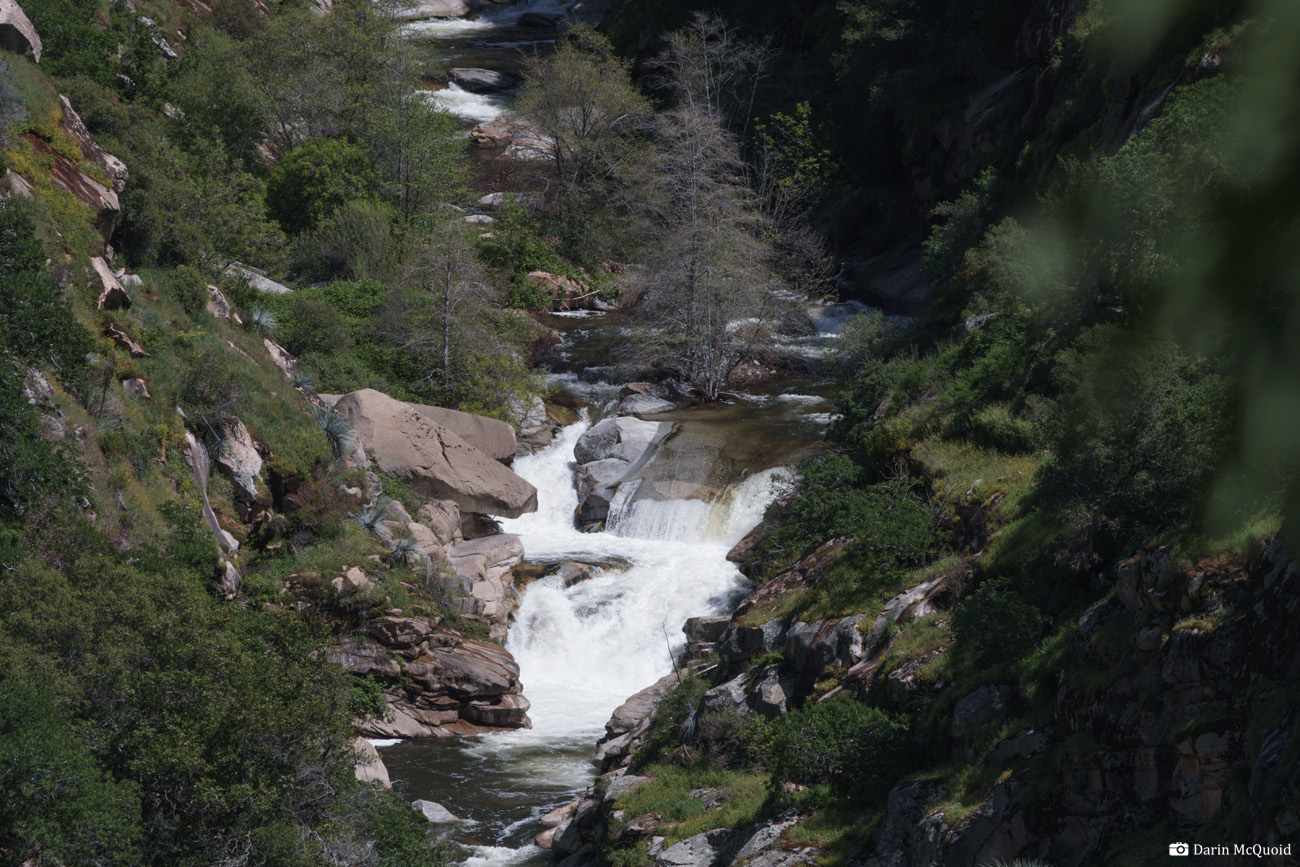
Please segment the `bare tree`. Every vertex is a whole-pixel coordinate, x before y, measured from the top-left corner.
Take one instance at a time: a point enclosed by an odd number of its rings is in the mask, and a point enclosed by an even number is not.
[[[735,138],[723,126],[720,118],[704,101],[688,101],[659,115],[658,153],[653,164],[658,183],[655,197],[648,202],[659,231],[657,253],[649,263],[648,283],[642,302],[650,326],[643,339],[652,359],[700,387],[706,399],[715,400],[737,365],[752,353],[775,309],[775,283],[766,263],[769,252],[763,238],[763,218],[748,180]]]
[[[421,373],[416,386],[448,399],[456,396],[469,376],[474,356],[493,344],[491,321],[494,300],[483,270],[463,225],[448,219],[433,229],[430,242],[408,277],[407,286],[398,292],[384,312],[383,329],[386,335],[419,366]]]

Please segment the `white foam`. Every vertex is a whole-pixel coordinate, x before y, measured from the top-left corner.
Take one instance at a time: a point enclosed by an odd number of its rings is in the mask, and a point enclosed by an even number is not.
[[[378,749],[394,746],[402,743],[402,739],[369,739],[370,744]]]
[[[467,91],[453,82],[441,90],[420,92],[427,98],[441,108],[465,121],[484,122],[494,120],[508,113],[509,109],[509,99],[499,94],[481,94]]]

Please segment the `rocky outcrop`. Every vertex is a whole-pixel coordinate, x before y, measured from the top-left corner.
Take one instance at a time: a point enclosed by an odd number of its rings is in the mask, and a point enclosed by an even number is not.
[[[62,126],[77,143],[85,160],[96,166],[108,177],[115,192],[122,193],[129,177],[129,172],[124,162],[106,151],[91,137],[84,123],[65,96],[60,95],[59,99],[63,115]]]
[[[137,342],[124,331],[111,322],[105,325],[103,333],[113,341],[115,345],[129,353],[133,358],[147,358],[151,355]]]
[[[219,287],[210,284],[206,286],[208,297],[205,307],[207,312],[215,318],[231,320],[241,326],[243,322],[231,303]]]
[[[467,595],[456,600],[463,613],[481,616],[488,621],[490,629],[504,637],[507,618],[517,605],[509,580],[511,570],[522,562],[524,554],[523,544],[517,535],[497,534],[459,543],[447,549],[447,558],[457,575],[460,587]]]
[[[25,56],[39,64],[43,50],[41,40],[30,20],[15,0],[0,0],[0,46],[8,51]]]
[[[216,464],[232,482],[237,500],[252,502],[260,497],[256,482],[260,475],[263,464],[262,456],[247,428],[241,420],[232,415],[225,415],[220,421],[218,429],[221,438],[217,450]]]
[[[625,767],[649,730],[655,711],[662,700],[677,682],[675,673],[664,677],[630,697],[614,711],[605,727],[606,735],[600,740],[593,762],[602,774],[614,768]]]
[[[445,427],[433,421],[421,410],[370,389],[342,396],[335,402],[334,409],[350,423],[357,437],[374,455],[381,469],[407,481],[420,495],[454,501],[461,511],[515,517],[536,510],[536,488]]]
[[[47,142],[29,132],[26,137],[33,150],[43,159],[48,160],[51,165],[49,176],[52,181],[69,192],[91,209],[94,214],[94,225],[102,239],[106,242],[110,239],[120,212],[119,198],[115,190],[86,175],[78,164],[55,152]]]
[[[458,817],[453,814],[445,807],[437,802],[421,799],[417,799],[411,803],[412,809],[432,824],[443,824],[461,821]]]
[[[503,421],[443,407],[402,402],[407,408],[434,423],[449,430],[487,456],[506,464],[512,463],[517,454],[518,449],[514,429],[511,425]],[[365,389],[345,395],[361,405],[377,404],[381,407],[385,405],[385,400],[394,400],[373,389]],[[336,405],[343,395],[319,395],[324,402],[331,406]]]
[[[90,261],[92,270],[100,287],[96,307],[101,310],[116,310],[129,308],[132,303],[131,298],[113,273],[107,262],[101,257],[92,257]]]
[[[280,295],[292,293],[292,289],[269,278],[261,271],[236,262],[229,265],[224,271],[226,275],[242,281],[264,293]]]
[[[419,617],[392,617],[374,622],[367,628],[368,638],[350,640],[329,649],[330,658],[354,674],[381,680],[390,709],[386,717],[366,719],[359,726],[367,736],[409,738],[441,737],[531,726],[527,713],[530,704],[522,694],[518,665],[508,651],[499,645],[465,637],[451,630],[438,630],[436,621]]]

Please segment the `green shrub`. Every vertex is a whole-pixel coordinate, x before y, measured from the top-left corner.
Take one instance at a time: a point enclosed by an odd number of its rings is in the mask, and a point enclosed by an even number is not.
[[[267,185],[266,200],[268,213],[289,233],[296,234],[311,230],[336,213],[346,203],[366,200],[372,197],[375,180],[368,156],[360,146],[344,140],[319,138],[308,140],[288,153],[275,168]]]
[[[954,614],[953,627],[956,638],[953,654],[963,664],[974,670],[983,670],[1014,662],[1033,650],[1042,638],[1046,620],[1036,607],[1022,600],[1005,580],[986,581],[974,594],[959,603]]]
[[[777,718],[758,732],[765,766],[771,775],[770,786],[776,790],[785,782],[810,785],[828,781],[838,790],[853,797],[871,801],[883,800],[893,782],[908,769],[912,745],[908,720],[847,697],[841,697],[810,704]]]
[[[765,541],[768,551],[797,556],[824,541],[842,536],[851,539],[844,552],[867,571],[878,574],[893,573],[922,563],[937,550],[940,538],[934,509],[922,501],[901,482],[867,484],[864,470],[844,454],[827,453],[813,458],[803,466],[798,487],[799,495],[782,526]]]
[[[351,351],[351,338],[348,325],[341,313],[327,301],[295,294],[282,300],[275,337],[290,353],[300,356],[311,353],[332,354],[343,354]]]

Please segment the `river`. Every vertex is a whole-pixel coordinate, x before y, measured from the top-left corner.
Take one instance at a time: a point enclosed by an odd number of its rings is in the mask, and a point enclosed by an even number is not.
[[[622,375],[608,364],[610,346],[622,340],[624,323],[618,314],[554,315],[548,323],[564,336],[545,363],[560,401],[582,408],[582,419],[558,431],[550,447],[516,461],[513,469],[538,487],[538,512],[501,523],[505,532],[520,535],[528,563],[578,562],[602,567],[596,576],[566,588],[553,577],[536,580],[524,589],[505,643],[518,662],[524,694],[531,702],[532,729],[455,739],[379,744],[396,791],[409,800],[423,798],[440,802],[463,820],[439,828],[453,863],[477,867],[548,864],[550,853],[532,844],[541,815],[579,796],[595,778],[591,760],[610,714],[623,700],[672,671],[672,655],[685,641],[680,628],[688,617],[729,612],[749,585],[725,555],[759,521],[769,503],[791,485],[790,465],[817,447],[829,417],[828,384],[793,378],[756,386],[729,405],[681,409],[652,418],[675,422],[675,433],[661,444],[654,460],[660,477],[706,483],[712,500],[616,497],[602,533],[581,533],[575,525],[574,445],[583,432],[614,408]],[[405,24],[412,38],[437,39],[445,66],[476,66],[517,73],[525,51],[542,49],[555,38],[554,30],[518,27],[518,16],[528,10],[555,11],[561,7],[544,0],[528,5],[493,7],[470,18]],[[512,94],[469,95],[453,85],[430,96],[469,125],[508,112]],[[812,332],[790,351],[815,357],[823,353],[845,319],[862,305],[809,308]]]

